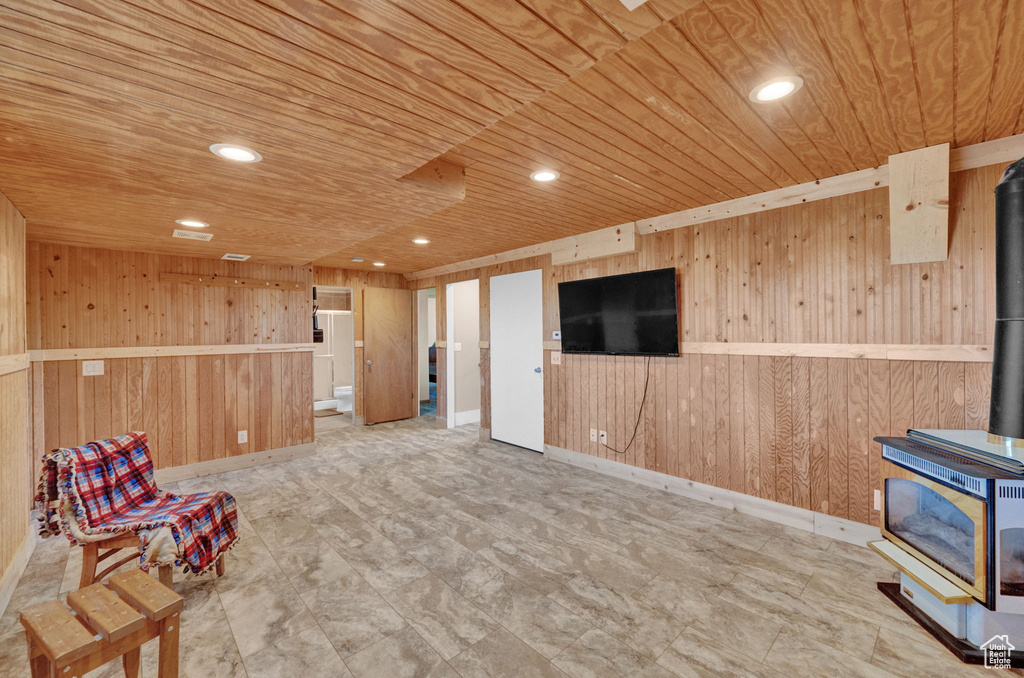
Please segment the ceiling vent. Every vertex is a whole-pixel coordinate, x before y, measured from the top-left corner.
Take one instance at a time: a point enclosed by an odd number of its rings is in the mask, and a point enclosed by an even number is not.
[[[174,229],[172,237],[192,240],[205,241],[209,241],[213,238],[213,233],[205,233],[178,229]]]
[[[228,253],[222,256],[222,260],[237,261],[245,261],[249,259],[251,255],[234,254]]]

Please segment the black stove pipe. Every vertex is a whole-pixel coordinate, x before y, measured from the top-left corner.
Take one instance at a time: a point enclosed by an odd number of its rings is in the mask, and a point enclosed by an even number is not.
[[[991,396],[989,433],[994,436],[1024,440],[1024,158],[1007,167],[995,189],[996,216],[996,315],[993,354],[993,370]]]

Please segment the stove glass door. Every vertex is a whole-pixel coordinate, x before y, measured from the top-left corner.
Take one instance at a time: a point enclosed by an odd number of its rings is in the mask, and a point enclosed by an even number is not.
[[[985,601],[987,562],[987,539],[985,502],[979,499],[887,462],[883,462],[885,474],[884,486],[885,492],[883,522],[884,533],[895,543],[914,555],[951,581],[981,600]]]
[[[936,491],[913,480],[891,478],[886,480],[886,526],[890,532],[920,551],[970,584],[974,584],[974,537],[975,525],[966,513]]]

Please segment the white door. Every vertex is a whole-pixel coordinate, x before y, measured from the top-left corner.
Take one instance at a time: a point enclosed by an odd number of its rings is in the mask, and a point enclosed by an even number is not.
[[[490,277],[490,359],[491,381],[491,437],[497,440],[541,452],[544,444],[544,427],[542,274],[540,270]]]

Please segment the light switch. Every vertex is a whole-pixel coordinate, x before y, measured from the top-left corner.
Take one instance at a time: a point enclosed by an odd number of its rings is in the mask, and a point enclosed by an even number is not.
[[[82,376],[99,376],[104,375],[104,360],[89,360],[87,361],[82,361]]]
[[[560,351],[551,351],[551,365],[560,365],[562,361],[561,360],[562,355]]]
[[[462,344],[459,342],[457,342],[453,344],[453,350],[457,352],[461,351],[462,349]]]

